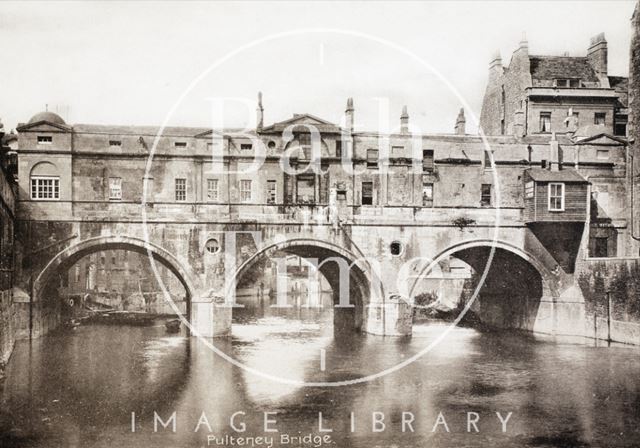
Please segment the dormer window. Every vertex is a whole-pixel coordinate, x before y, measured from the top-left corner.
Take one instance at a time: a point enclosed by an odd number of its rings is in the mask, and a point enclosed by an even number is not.
[[[112,147],[120,147],[122,146],[122,142],[119,140],[109,140],[109,146]]]
[[[44,145],[48,145],[52,144],[52,136],[37,136],[37,143],[40,144]]]
[[[178,148],[183,149],[187,147],[187,143],[182,141],[176,141],[178,142],[174,142],[175,149],[176,148]]]
[[[555,87],[572,88],[579,88],[580,86],[580,79],[556,79],[555,82]]]

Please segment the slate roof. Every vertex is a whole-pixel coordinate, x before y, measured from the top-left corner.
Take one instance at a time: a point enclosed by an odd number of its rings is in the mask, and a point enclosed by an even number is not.
[[[526,171],[533,180],[539,182],[557,182],[589,183],[588,181],[574,169],[565,169],[557,171],[554,171],[542,168],[531,168]]]
[[[598,78],[595,72],[585,57],[565,56],[530,56],[530,71],[532,78],[542,80],[550,80],[560,78],[579,78],[586,82],[598,82]]]
[[[609,76],[609,81],[610,87],[620,94],[619,97],[620,105],[623,107],[628,107],[629,77],[613,76]]]
[[[136,126],[114,125],[86,124],[73,124],[73,130],[78,133],[106,134],[113,135],[145,135],[156,136],[160,129],[160,126]],[[164,128],[162,135],[167,136],[193,137],[209,130],[211,128],[197,127],[171,127],[169,126]]]

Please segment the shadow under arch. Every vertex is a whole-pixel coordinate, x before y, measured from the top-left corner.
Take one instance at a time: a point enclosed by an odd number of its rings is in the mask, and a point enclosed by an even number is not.
[[[62,250],[50,260],[36,278],[33,284],[32,293],[35,301],[39,301],[46,286],[56,273],[67,270],[79,260],[89,254],[104,250],[126,250],[152,256],[154,260],[160,263],[176,276],[185,289],[187,296],[187,309],[186,318],[190,320],[191,306],[191,300],[197,290],[194,276],[187,270],[173,254],[161,247],[138,238],[119,236],[100,236],[81,241]]]
[[[473,292],[478,293],[470,310],[477,315],[481,324],[496,328],[508,328],[531,331],[537,326],[538,311],[544,297],[553,297],[552,286],[553,272],[535,257],[510,242],[487,240],[468,240],[457,243],[440,252],[428,265],[423,267],[411,286],[411,297],[414,297],[421,279],[425,278],[439,261],[449,257],[458,258],[470,266],[475,272],[462,292],[465,300],[469,300]],[[478,283],[486,270],[486,276],[482,284]],[[491,265],[487,264],[493,251]]]
[[[236,287],[242,279],[260,259],[274,254],[279,251],[309,259],[317,259],[320,265],[319,271],[327,280],[332,290],[334,305],[340,303],[340,267],[337,262],[331,261],[331,257],[345,260],[349,267],[349,303],[355,306],[351,308],[334,308],[334,330],[345,330],[349,329],[362,330],[365,320],[366,307],[374,290],[374,285],[378,285],[379,289],[378,294],[384,294],[380,281],[373,281],[375,275],[366,260],[343,248],[332,243],[316,239],[298,238],[270,244],[262,248],[242,263],[237,269],[229,287]]]

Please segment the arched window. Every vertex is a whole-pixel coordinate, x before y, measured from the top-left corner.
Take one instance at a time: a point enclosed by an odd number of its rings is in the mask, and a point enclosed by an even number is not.
[[[60,200],[60,180],[57,168],[52,162],[40,162],[33,167],[30,174],[30,184],[31,200]]]

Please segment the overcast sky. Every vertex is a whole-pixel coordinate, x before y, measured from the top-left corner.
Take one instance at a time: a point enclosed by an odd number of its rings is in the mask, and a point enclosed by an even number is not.
[[[609,74],[627,76],[632,1],[543,1],[401,3],[397,2],[360,3],[252,2],[160,2],[104,2],[4,2],[0,3],[0,39],[3,63],[0,78],[0,116],[8,130],[49,105],[49,110],[59,111],[68,123],[87,123],[159,125],[193,81],[221,58],[244,45],[285,31],[326,28],[366,34],[402,47],[423,59],[456,88],[478,116],[491,57],[499,49],[505,66],[525,31],[531,54],[585,55],[591,36],[604,31],[609,44]],[[211,122],[211,98],[232,97],[255,100],[257,90],[263,91],[266,123],[288,118],[294,113],[309,113],[339,123],[348,96],[354,97],[357,121],[365,129],[375,129],[386,114],[380,105],[388,102],[390,125],[397,126],[402,106],[407,104],[412,123],[427,132],[452,132],[460,101],[439,77],[401,51],[378,41],[353,35],[318,31],[273,38],[239,52],[203,77],[177,107],[168,124],[206,126]],[[243,104],[235,103],[227,108],[227,126],[242,126],[249,120]]]

